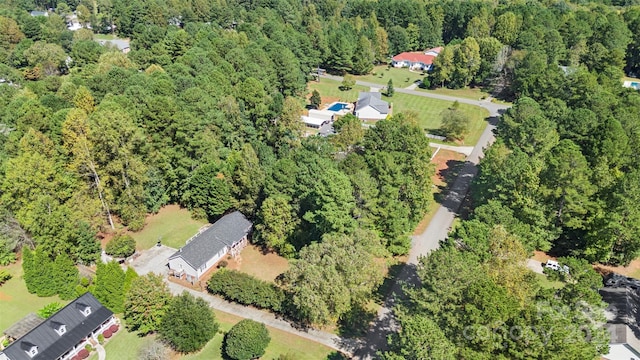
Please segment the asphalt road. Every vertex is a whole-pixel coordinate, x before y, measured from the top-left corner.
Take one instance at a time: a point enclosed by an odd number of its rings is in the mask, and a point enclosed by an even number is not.
[[[423,233],[412,237],[412,247],[409,253],[407,265],[403,267],[394,284],[384,304],[380,309],[376,320],[372,325],[362,347],[355,352],[354,359],[368,360],[376,358],[376,352],[387,350],[387,336],[399,329],[394,319],[392,310],[396,303],[403,295],[402,289],[404,284],[415,284],[419,282],[416,271],[420,258],[439,247],[440,242],[446,238],[457,213],[468,191],[473,178],[477,173],[477,166],[483,154],[483,150],[495,140],[493,131],[501,113],[510,106],[495,104],[488,101],[478,101],[404,89],[396,89],[396,92],[408,93],[414,95],[435,98],[448,101],[454,101],[483,107],[490,111],[489,123],[461,169],[458,177],[453,183],[441,205],[437,210],[427,228]],[[360,85],[369,86],[372,84],[365,82],[356,82]]]

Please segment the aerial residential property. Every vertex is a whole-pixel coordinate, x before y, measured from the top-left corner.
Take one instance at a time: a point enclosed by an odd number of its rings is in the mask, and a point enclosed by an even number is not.
[[[13,340],[4,350],[0,351],[0,360],[63,360],[72,359],[92,341],[96,343],[98,336],[109,329],[117,329],[117,321],[112,311],[104,306],[90,293],[86,293],[76,299],[44,321],[37,321],[32,315],[26,318],[14,329],[35,326],[19,338]]]
[[[403,52],[392,57],[392,61],[391,63],[393,67],[401,68],[405,67],[414,70],[428,71],[432,70],[434,60],[442,50],[442,47],[438,47],[430,49],[423,52]]]

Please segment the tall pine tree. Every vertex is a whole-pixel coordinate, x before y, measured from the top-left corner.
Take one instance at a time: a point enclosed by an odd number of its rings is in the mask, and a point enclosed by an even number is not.
[[[98,300],[115,313],[119,313],[123,311],[124,307],[124,293],[125,273],[117,262],[113,261],[106,264],[98,263],[96,274],[95,292],[94,294]]]

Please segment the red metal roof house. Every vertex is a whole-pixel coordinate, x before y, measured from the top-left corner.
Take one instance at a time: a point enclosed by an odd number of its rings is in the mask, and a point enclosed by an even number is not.
[[[432,68],[434,59],[435,59],[443,48],[441,47],[437,47],[435,48],[429,49],[423,52],[404,52],[397,55],[392,58],[392,66],[400,68],[403,67],[407,67],[413,70],[425,70],[430,71]]]

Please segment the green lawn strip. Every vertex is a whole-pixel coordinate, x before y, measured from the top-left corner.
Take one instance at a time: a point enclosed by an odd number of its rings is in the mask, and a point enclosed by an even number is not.
[[[313,81],[308,84],[310,94],[314,90],[318,91],[322,97],[330,97],[339,98],[340,101],[349,102],[354,102],[357,100],[359,92],[364,91],[369,91],[369,88],[364,86],[356,85],[351,89],[346,91],[340,90],[341,82],[322,78],[320,83]]]
[[[52,302],[57,302],[65,306],[69,301],[60,300],[58,296],[48,297],[44,298],[28,293],[27,289],[22,277],[23,271],[20,263],[15,263],[9,266],[0,268],[8,271],[14,276],[0,287],[0,332],[5,330],[31,312],[35,313],[44,306]]]
[[[442,111],[448,108],[453,104],[452,102],[435,99],[400,93],[396,93],[392,98],[384,98],[393,104],[393,114],[404,112],[414,112],[417,116],[418,122],[420,127],[427,132],[432,132],[440,127]],[[489,115],[488,110],[475,106],[461,103],[459,109],[470,118],[470,126],[469,133],[465,139],[464,145],[474,146],[487,125],[485,118]]]
[[[262,359],[277,359],[279,355],[289,353],[294,354],[296,359],[326,359],[334,350],[320,344],[267,326],[272,339]],[[130,332],[123,327],[105,345],[107,359],[130,360],[138,359],[137,354],[139,350],[149,338],[153,338],[153,335],[145,337],[138,337],[136,333]],[[222,354],[223,332],[228,332],[230,328],[243,318],[215,310],[216,318],[220,325],[219,331],[214,337],[200,352],[177,357],[176,359],[187,360],[202,360],[223,359]],[[90,359],[94,360],[98,358],[95,352]]]
[[[547,276],[542,274],[536,273],[536,276],[542,288],[549,289],[559,289],[563,287],[565,285],[560,281],[555,281],[549,280]]]
[[[148,249],[155,245],[160,238],[163,244],[171,247],[178,248],[184,245],[187,240],[197,233],[200,228],[207,223],[205,221],[192,219],[188,210],[183,208],[180,208],[176,205],[172,205],[162,208],[158,213],[147,218],[145,227],[141,231],[129,234],[136,240],[138,249]]]
[[[417,86],[416,90],[428,93],[464,98],[472,100],[479,100],[485,98],[490,95],[478,88],[447,89],[447,88],[426,89],[422,89]]]
[[[113,40],[117,39],[117,36],[110,34],[94,34],[93,37],[94,40]]]
[[[367,75],[356,76],[356,80],[379,84],[385,87],[390,79],[393,81],[394,88],[406,88],[412,84],[417,80],[421,80],[425,78],[422,72],[415,72],[411,71],[407,68],[397,68],[391,67],[390,69],[387,65],[375,66],[371,73]]]

